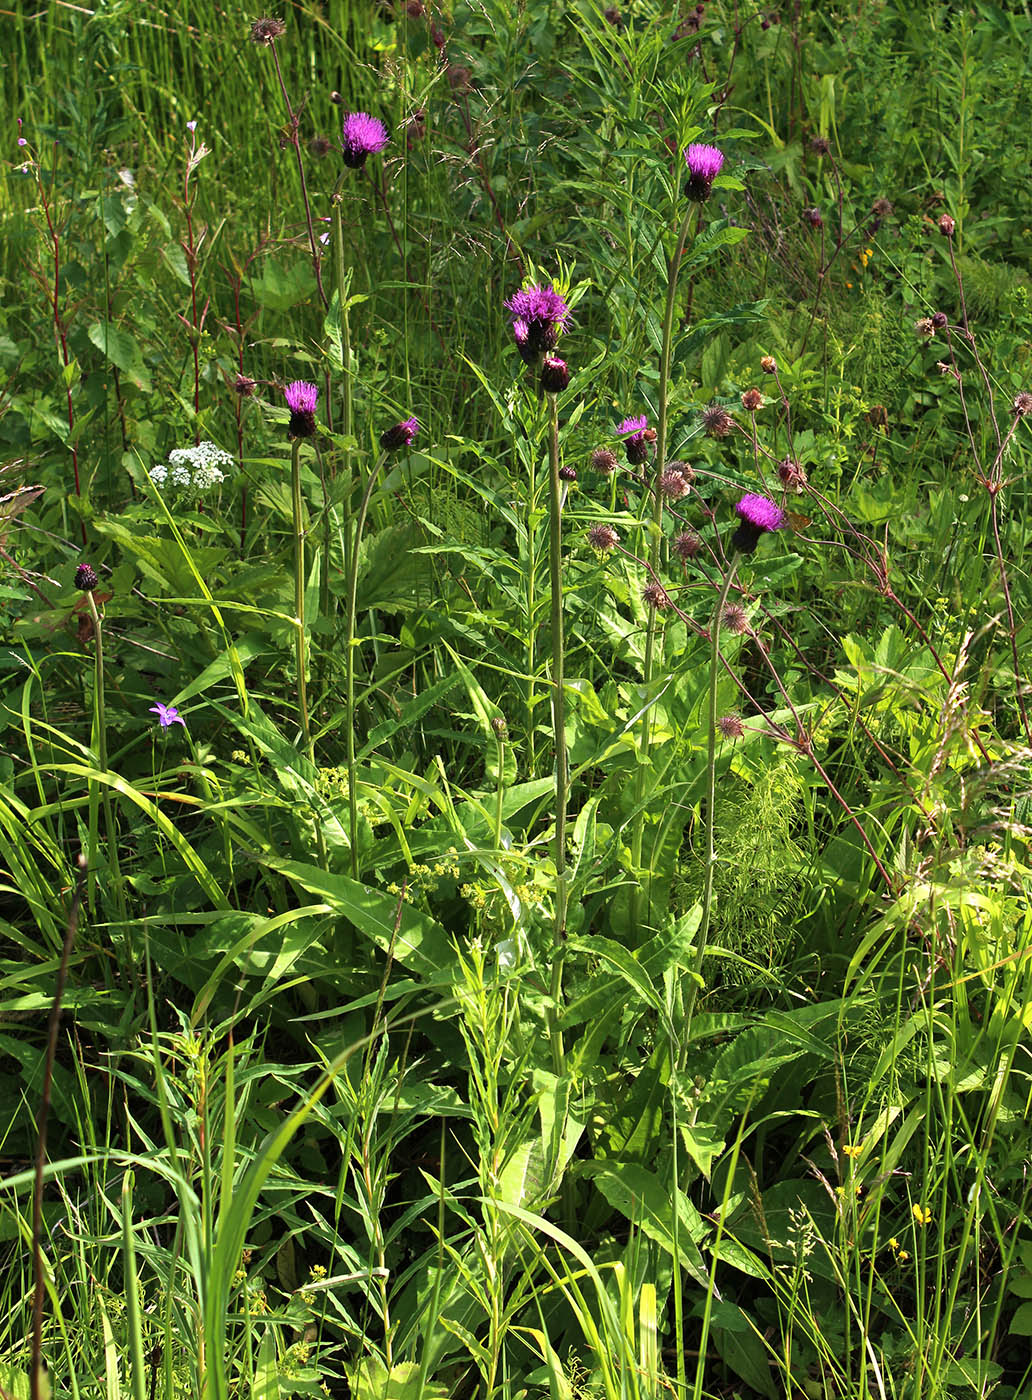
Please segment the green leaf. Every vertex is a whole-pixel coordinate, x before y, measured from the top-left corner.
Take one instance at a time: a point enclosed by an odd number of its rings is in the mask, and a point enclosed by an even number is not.
[[[105,356],[114,365],[128,377],[134,386],[145,392],[151,392],[152,387],[149,373],[144,363],[141,349],[132,335],[118,327],[106,322],[94,322],[87,331],[91,341]]]

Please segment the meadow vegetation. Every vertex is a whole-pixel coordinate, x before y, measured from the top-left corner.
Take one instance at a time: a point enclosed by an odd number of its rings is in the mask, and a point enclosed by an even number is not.
[[[1028,5],[934,0],[623,0],[294,0],[262,16],[211,0],[53,0],[0,15],[8,147],[0,172],[0,589],[0,1397],[4,1400],[337,1400],[658,1400],[659,1396],[871,1400],[1022,1399],[1032,1383],[1032,1232],[1029,1228],[1032,728],[1028,464],[1032,417]]]

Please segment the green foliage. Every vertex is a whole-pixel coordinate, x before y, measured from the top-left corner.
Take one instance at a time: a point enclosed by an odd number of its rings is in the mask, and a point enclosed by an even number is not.
[[[43,1268],[43,1397],[421,1400],[799,1396],[915,1400],[1028,1393],[1032,1274],[1028,1230],[1030,694],[1027,487],[1029,352],[1028,16],[1021,6],[874,3],[852,11],[635,0],[616,23],[606,5],[341,1],[292,7],[274,45],[249,41],[247,19],[203,0],[174,12],[113,0],[91,11],[58,5],[8,17],[4,94],[22,139],[1,175],[0,587],[6,604],[0,695],[0,1396],[30,1400],[35,1266]],[[572,379],[555,397],[564,502],[553,510],[549,405],[513,346],[503,299],[530,282],[556,286],[574,310],[560,346]],[[656,507],[654,464],[628,463],[616,423],[639,413],[664,424],[685,483]],[[677,265],[686,144],[714,140],[728,157]],[[735,501],[744,490],[778,498],[792,519],[729,570]],[[381,117],[392,142],[360,170],[344,170],[336,143],[343,111]],[[318,435],[299,441],[295,487],[282,384],[318,384]],[[557,737],[550,550],[561,551],[565,732]],[[208,441],[225,451],[223,479],[185,486],[170,455]],[[34,1162],[43,1103],[50,1110],[38,1250],[33,1247]],[[421,425],[411,449],[380,455],[380,434],[413,413]],[[557,839],[561,745],[570,765],[567,842]],[[714,601],[732,577],[711,676]],[[72,577],[84,560],[101,575],[91,602]],[[709,766],[710,700],[723,725]],[[47,1021],[64,978],[54,1050]]]

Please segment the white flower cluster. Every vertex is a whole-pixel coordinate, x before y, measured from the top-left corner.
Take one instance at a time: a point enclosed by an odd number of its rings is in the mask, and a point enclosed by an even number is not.
[[[225,473],[221,468],[233,466],[233,459],[231,455],[211,441],[205,441],[193,447],[173,449],[169,455],[169,464],[157,464],[149,473],[150,479],[158,486],[170,485],[176,487],[205,491],[225,480]]]

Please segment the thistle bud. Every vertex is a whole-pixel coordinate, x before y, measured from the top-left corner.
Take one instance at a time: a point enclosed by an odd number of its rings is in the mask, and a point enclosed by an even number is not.
[[[97,586],[99,581],[97,573],[89,563],[84,562],[79,564],[76,570],[74,579],[75,587],[84,592],[92,592]]]

